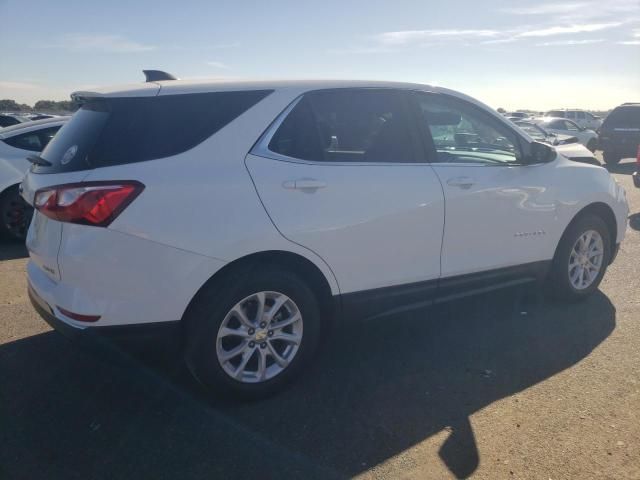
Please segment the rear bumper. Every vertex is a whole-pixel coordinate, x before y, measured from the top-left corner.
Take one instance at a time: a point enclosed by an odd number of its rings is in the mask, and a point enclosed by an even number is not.
[[[183,339],[180,321],[163,322],[139,324],[79,328],[56,316],[52,308],[35,290],[30,283],[28,289],[29,298],[36,312],[55,330],[72,340],[92,349],[109,350],[116,347],[135,353],[165,354],[169,356],[176,356],[182,351]]]

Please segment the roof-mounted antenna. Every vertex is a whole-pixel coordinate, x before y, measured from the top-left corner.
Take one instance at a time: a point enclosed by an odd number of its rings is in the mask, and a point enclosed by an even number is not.
[[[145,77],[145,82],[153,82],[167,80],[178,80],[178,78],[166,72],[159,70],[143,70]]]

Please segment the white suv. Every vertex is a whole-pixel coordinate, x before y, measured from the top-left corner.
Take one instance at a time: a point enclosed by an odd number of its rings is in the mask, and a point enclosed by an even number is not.
[[[172,338],[181,343],[188,366],[198,380],[215,390],[259,397],[284,385],[310,359],[331,318],[337,331],[341,321],[386,315],[487,290],[542,279],[556,295],[570,300],[585,297],[597,288],[625,233],[628,210],[624,192],[605,169],[568,160],[546,145],[537,143],[487,106],[457,92],[417,84],[341,81],[196,83],[181,81],[162,81],[73,95],[84,105],[41,154],[23,183],[23,196],[38,209],[28,233],[30,297],[39,313],[55,327],[70,334]]]

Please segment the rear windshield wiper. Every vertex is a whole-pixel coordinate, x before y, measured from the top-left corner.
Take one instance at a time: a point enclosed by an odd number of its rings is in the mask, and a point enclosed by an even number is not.
[[[32,154],[34,155],[31,155],[27,156],[27,160],[33,164],[39,166],[47,167],[52,166],[52,163],[50,162],[38,155]]]

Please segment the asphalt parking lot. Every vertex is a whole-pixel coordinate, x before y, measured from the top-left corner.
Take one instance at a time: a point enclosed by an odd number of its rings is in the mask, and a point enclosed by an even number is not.
[[[597,294],[579,305],[552,304],[530,287],[509,290],[372,322],[340,326],[326,344],[320,356],[300,381],[283,393],[258,403],[234,403],[207,398],[180,365],[162,359],[132,358],[113,350],[94,355],[53,332],[38,318],[27,299],[25,278],[26,252],[21,245],[0,243],[0,479],[224,478],[399,478],[558,479],[573,478],[640,479],[640,191],[632,186],[633,159],[610,169],[627,191],[631,212],[626,241]]]

